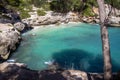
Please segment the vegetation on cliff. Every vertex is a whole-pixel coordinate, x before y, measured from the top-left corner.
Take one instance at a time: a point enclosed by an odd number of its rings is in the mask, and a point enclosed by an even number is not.
[[[45,16],[46,12],[43,10],[39,10],[41,9],[37,10],[37,14],[40,16]]]
[[[60,12],[65,13],[71,11],[78,12],[84,16],[95,16],[95,15],[92,9],[93,6],[98,7],[97,2],[96,0],[0,0],[0,13],[4,13],[8,12],[9,9],[9,13],[11,11],[19,12],[20,13],[20,17],[22,18],[26,18],[31,16],[27,13],[30,11],[32,11],[32,5],[34,5],[36,7],[40,8],[44,10],[44,11],[41,11],[39,9],[38,14],[40,13],[40,15],[44,13],[45,10],[46,11],[51,10],[56,12]],[[105,0],[106,3],[109,4],[118,9],[120,9],[120,0]]]

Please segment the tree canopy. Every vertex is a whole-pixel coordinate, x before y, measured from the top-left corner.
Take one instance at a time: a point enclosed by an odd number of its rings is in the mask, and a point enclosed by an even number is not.
[[[97,1],[95,0],[53,0],[50,2],[46,2],[49,0],[0,0],[0,13],[4,13],[8,11],[7,10],[19,11],[23,17],[24,18],[25,16],[29,16],[28,12],[31,11],[32,11],[32,5],[36,6],[37,7],[41,8],[45,10],[51,10],[57,12],[65,13],[71,11],[78,12],[84,16],[95,16],[95,15],[92,9],[93,6],[98,7]],[[114,7],[118,9],[120,9],[120,0],[105,0],[105,3],[109,4]]]
[[[118,9],[120,9],[120,0],[105,0],[105,2]]]

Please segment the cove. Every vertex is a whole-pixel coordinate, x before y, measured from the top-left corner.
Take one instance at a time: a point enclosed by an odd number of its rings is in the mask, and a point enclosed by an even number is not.
[[[100,33],[100,29],[99,25],[88,24],[82,23],[71,23],[67,24],[55,25],[50,25],[40,28],[34,29],[22,35],[23,39],[22,43],[21,44],[17,50],[13,54],[10,59],[14,59],[18,62],[26,63],[30,69],[36,70],[40,70],[47,69],[48,66],[44,63],[47,61],[49,61],[53,60],[57,63],[58,63],[60,67],[67,69],[74,69],[81,70],[89,72],[103,72],[103,64],[102,49]],[[112,62],[113,68],[113,72],[118,72],[116,71],[120,70],[120,44],[119,46],[120,38],[120,28],[114,28],[110,27],[109,30],[110,43],[111,51]]]

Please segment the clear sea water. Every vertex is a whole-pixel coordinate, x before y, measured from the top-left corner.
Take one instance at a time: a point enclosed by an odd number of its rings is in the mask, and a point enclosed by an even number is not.
[[[42,70],[47,68],[48,67],[45,63],[45,62],[53,60],[58,63],[60,67],[67,69],[74,69],[81,70],[89,72],[103,72],[103,65],[102,50],[100,33],[100,29],[99,25],[88,24],[82,23],[70,23],[68,24],[55,25],[51,26],[51,25],[43,27],[43,28],[34,29],[28,32],[23,34],[23,40],[21,44],[17,50],[11,57],[13,60],[13,58],[17,60],[16,61],[25,63],[27,64],[29,68],[36,70]],[[120,28],[109,28],[109,33],[111,49],[111,53],[113,68],[113,72],[120,70]]]

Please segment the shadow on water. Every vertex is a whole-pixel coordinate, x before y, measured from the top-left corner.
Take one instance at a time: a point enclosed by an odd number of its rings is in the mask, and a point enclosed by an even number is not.
[[[64,50],[60,52],[57,52],[53,54],[53,58],[56,62],[56,64],[57,62],[59,66],[66,69],[74,69],[81,70],[89,72],[103,72],[103,60],[102,55],[98,54],[100,55],[96,54],[98,55],[93,55],[93,53],[90,53],[83,50],[77,49],[67,49],[69,50]],[[115,64],[113,64],[113,67],[117,68],[116,70],[120,68]]]

